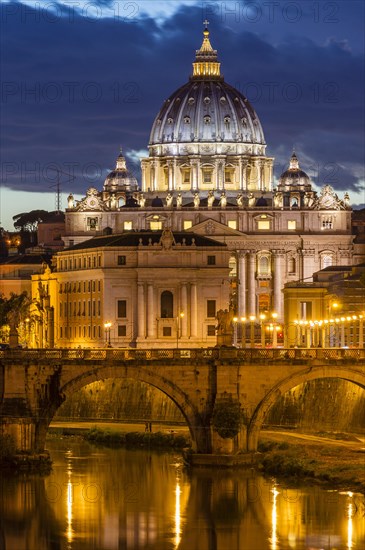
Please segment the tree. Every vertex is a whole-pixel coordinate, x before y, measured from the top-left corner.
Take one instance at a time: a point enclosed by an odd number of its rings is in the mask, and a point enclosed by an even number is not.
[[[49,217],[50,213],[44,210],[34,210],[27,213],[21,213],[13,216],[14,224],[15,229],[22,231],[29,232],[36,232],[39,222],[46,221]]]
[[[12,328],[16,329],[19,324],[21,320],[25,319],[28,315],[30,301],[27,293],[28,292],[24,291],[20,294],[11,293],[10,297],[6,298],[4,295],[0,295],[0,328],[8,325]]]

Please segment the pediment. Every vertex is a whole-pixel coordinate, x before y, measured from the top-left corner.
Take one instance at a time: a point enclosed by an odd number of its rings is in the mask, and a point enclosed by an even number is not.
[[[211,218],[208,218],[193,226],[188,230],[198,234],[212,237],[227,236],[239,236],[243,237],[244,233],[234,229],[229,228],[228,226],[217,221]]]

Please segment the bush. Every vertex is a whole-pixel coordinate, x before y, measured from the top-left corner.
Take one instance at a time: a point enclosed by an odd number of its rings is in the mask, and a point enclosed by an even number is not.
[[[132,447],[170,448],[180,449],[190,446],[190,443],[184,435],[179,435],[167,434],[160,432],[149,433],[141,432],[130,432],[126,433],[100,429],[95,427],[89,430],[85,435],[85,439],[93,443],[113,447],[127,446]]]
[[[234,437],[239,433],[243,419],[239,402],[235,401],[232,399],[228,399],[216,402],[214,409],[212,420],[213,429],[219,434],[219,436],[225,439]]]

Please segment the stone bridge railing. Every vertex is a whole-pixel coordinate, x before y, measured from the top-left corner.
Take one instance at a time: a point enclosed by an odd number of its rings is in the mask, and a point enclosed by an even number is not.
[[[320,348],[306,349],[263,349],[247,348],[243,349],[227,347],[219,348],[157,349],[113,348],[73,349],[65,348],[43,349],[9,349],[0,351],[0,359],[19,361],[23,360],[28,361],[35,360],[39,361],[53,360],[72,361],[76,360],[109,361],[147,361],[170,360],[200,361],[219,360],[224,362],[231,360],[246,363],[291,362],[295,364],[302,364],[317,360],[325,362],[365,362],[365,349]]]

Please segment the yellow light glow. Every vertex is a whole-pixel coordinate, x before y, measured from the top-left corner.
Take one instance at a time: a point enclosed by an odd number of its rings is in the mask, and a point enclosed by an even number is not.
[[[352,500],[348,503],[347,514],[348,521],[347,536],[347,548],[349,549],[353,548],[353,523],[352,519],[353,515],[353,507]],[[349,492],[348,495],[350,499],[352,499],[353,493]]]
[[[181,497],[181,491],[179,483],[177,481],[176,485],[175,494],[175,548],[176,550],[179,546],[181,538],[181,505],[180,501]]]
[[[249,318],[251,322],[255,321],[256,317],[252,315],[249,317]]]
[[[271,491],[273,495],[273,503],[271,519],[272,520],[271,537],[269,540],[270,542],[270,546],[271,550],[276,550],[278,546],[277,525],[277,497],[279,493],[274,486]]]

